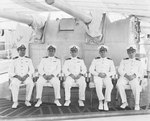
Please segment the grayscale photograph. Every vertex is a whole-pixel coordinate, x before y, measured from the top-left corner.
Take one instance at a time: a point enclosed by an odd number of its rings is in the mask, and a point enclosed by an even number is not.
[[[4,0],[0,2],[0,121],[56,121],[111,121],[138,121],[150,119],[150,0]]]

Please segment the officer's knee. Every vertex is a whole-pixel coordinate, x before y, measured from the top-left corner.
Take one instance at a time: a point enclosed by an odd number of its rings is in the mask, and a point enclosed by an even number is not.
[[[12,79],[10,84],[13,86],[19,86],[20,84],[18,80],[19,79],[13,78],[15,79]]]
[[[66,81],[63,83],[64,87],[65,88],[69,88],[73,85],[68,81]]]
[[[60,85],[60,81],[57,77],[53,77],[52,79],[52,83],[56,85]]]
[[[106,85],[106,89],[107,88],[110,90],[114,89],[113,88],[113,84],[110,84]]]
[[[123,84],[121,80],[119,78],[116,85],[117,88],[123,86]]]
[[[74,80],[69,76],[67,76],[64,82],[66,84],[70,84],[71,80]]]
[[[80,77],[81,80],[85,80],[85,77],[83,76]]]
[[[132,88],[135,90],[141,90],[141,86],[139,84],[135,84],[134,87],[132,84]]]
[[[43,85],[43,78],[41,77],[40,76],[36,83],[36,85]]]
[[[13,87],[19,87],[21,85],[18,83],[12,82],[11,85]]]
[[[96,81],[102,79],[100,77],[96,76],[94,76],[94,80]]]
[[[54,82],[59,82],[59,81],[58,77],[53,77],[52,80],[56,81]]]
[[[65,81],[68,82],[66,81],[72,80],[72,77],[68,76],[67,76]]]
[[[86,83],[85,80],[82,80],[79,84],[80,87],[85,88],[86,87]]]
[[[31,87],[34,87],[34,82],[31,81],[29,84]]]
[[[29,76],[26,80],[27,83],[34,84],[33,79],[30,77]]]

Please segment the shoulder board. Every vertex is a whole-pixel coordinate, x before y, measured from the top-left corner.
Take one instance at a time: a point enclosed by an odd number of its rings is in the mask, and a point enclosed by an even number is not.
[[[125,58],[122,60],[128,60],[130,58]]]
[[[107,59],[112,60],[112,59],[107,57]]]
[[[141,60],[138,58],[134,58],[139,61]]]
[[[78,57],[76,58],[80,59],[82,58]]]
[[[17,59],[19,57],[17,56],[12,59]]]
[[[44,56],[46,57],[42,57],[44,58],[48,58],[48,56]]]
[[[96,57],[95,59],[100,59],[100,57]]]
[[[66,60],[71,60],[71,58],[67,58]]]
[[[30,58],[27,56],[25,56],[25,58]]]

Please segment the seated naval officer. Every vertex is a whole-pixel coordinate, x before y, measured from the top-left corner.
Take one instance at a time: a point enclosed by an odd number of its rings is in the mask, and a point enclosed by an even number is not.
[[[9,69],[9,76],[11,81],[10,86],[10,87],[12,94],[13,102],[14,102],[12,106],[12,108],[17,108],[18,104],[18,99],[19,87],[21,83],[27,84],[26,85],[26,96],[25,105],[27,106],[31,106],[31,103],[29,102],[31,98],[32,92],[34,85],[32,78],[32,74],[34,73],[34,68],[32,62],[32,60],[26,56],[25,55],[26,51],[26,47],[25,44],[22,43],[17,45],[17,50],[19,54],[19,56],[18,56],[13,59]]]
[[[86,83],[84,75],[86,74],[87,70],[85,65],[83,59],[82,59],[78,57],[77,57],[79,49],[79,47],[75,45],[71,45],[73,46],[70,46],[70,50],[71,58],[66,59],[63,66],[63,72],[65,75],[66,79],[64,83],[65,93],[65,102],[64,106],[69,106],[71,102],[70,99],[71,91],[70,93],[71,89],[73,83],[77,83],[79,86],[79,101],[78,99],[79,106],[84,106],[85,95]]]
[[[96,92],[99,100],[99,105],[98,109],[101,110],[109,111],[107,110],[109,110],[108,106],[108,102],[112,101],[111,100],[111,94],[113,87],[112,81],[111,77],[115,75],[116,73],[114,63],[111,59],[106,57],[107,51],[108,51],[108,47],[104,45],[102,45],[98,47],[99,52],[100,56],[101,57],[97,57],[93,60],[89,69],[89,72],[94,76],[93,80],[95,84],[96,88]],[[103,85],[106,87],[105,96],[104,96],[102,91],[103,87]],[[103,101],[104,99],[104,103]]]
[[[142,64],[140,60],[137,58],[135,58],[136,50],[136,46],[132,45],[128,47],[127,48],[127,53],[129,57],[122,60],[118,69],[118,71],[120,75],[120,77],[117,83],[117,87],[121,97],[122,101],[122,105],[120,107],[124,109],[127,105],[128,107],[127,99],[125,91],[125,85],[129,84],[131,87],[131,89],[135,98],[135,110],[140,110],[139,104],[140,98],[140,94],[141,88],[139,82],[139,78],[141,78],[143,74]]]
[[[55,57],[56,48],[57,47],[53,45],[49,45],[47,48],[48,54],[48,56],[43,58],[42,59],[39,65],[38,71],[40,75],[39,79],[37,80],[36,87],[36,95],[37,93],[36,97],[38,100],[36,104],[35,103],[35,107],[39,107],[42,103],[42,95],[43,87],[45,83],[51,83],[54,89],[54,93],[55,97],[54,103],[58,106],[62,106],[61,105],[59,101],[60,97],[60,80],[58,78],[59,73],[60,75],[61,69],[61,62],[59,58]]]

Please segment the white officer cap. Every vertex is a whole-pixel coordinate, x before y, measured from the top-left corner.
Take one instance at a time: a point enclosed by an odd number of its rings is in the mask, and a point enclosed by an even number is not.
[[[27,44],[26,43],[19,42],[17,43],[17,47],[18,51],[20,49],[26,49],[27,48]]]
[[[106,49],[108,52],[108,46],[104,45],[100,45],[98,48],[99,51],[101,49],[102,50]]]
[[[133,50],[137,50],[136,45],[130,45],[125,49],[130,50],[128,49]]]
[[[50,43],[47,47],[47,50],[52,49],[56,49],[56,46],[51,44]]]
[[[70,48],[68,49],[73,50],[77,50],[75,49],[79,50],[79,47],[76,45],[72,45],[68,47]]]

